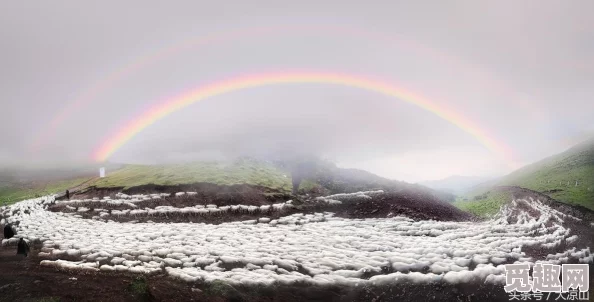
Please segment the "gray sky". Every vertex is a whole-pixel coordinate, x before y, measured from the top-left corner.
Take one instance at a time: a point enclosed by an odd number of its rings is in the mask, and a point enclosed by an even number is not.
[[[170,1],[150,5],[145,1],[102,1],[94,3],[76,1],[4,2],[0,11],[0,96],[2,115],[0,122],[0,163],[45,163],[89,160],[92,151],[121,125],[166,98],[206,84],[241,75],[301,69],[372,77],[413,91],[473,121],[500,144],[509,146],[517,163],[526,164],[561,151],[594,134],[594,25],[591,21],[593,1],[342,1]],[[110,157],[110,161],[150,163],[202,159],[219,159],[242,155],[270,156],[292,152],[312,152],[336,160],[341,166],[367,169],[382,176],[409,181],[436,179],[454,175],[497,175],[511,171],[506,158],[483,147],[475,138],[435,115],[402,101],[359,89],[326,84],[286,84],[243,90],[213,97],[172,114],[145,129]],[[60,123],[49,126],[62,113]]]

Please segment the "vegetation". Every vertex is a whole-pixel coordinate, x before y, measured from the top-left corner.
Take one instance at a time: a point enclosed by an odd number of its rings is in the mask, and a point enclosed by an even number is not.
[[[513,197],[510,192],[493,190],[474,197],[473,200],[457,200],[452,204],[464,211],[469,212],[477,216],[482,218],[486,218],[490,217],[498,212],[501,206],[511,201]]]
[[[209,162],[196,162],[187,164],[171,165],[156,165],[152,166],[140,165],[128,165],[119,170],[109,173],[106,178],[99,179],[88,184],[100,187],[122,187],[127,188],[146,184],[169,185],[183,184],[199,182],[205,182],[223,185],[243,184],[258,185],[279,190],[287,194],[292,191],[291,164],[271,163],[243,158],[231,163]],[[400,186],[404,183],[389,180],[365,171],[352,169],[339,169],[332,163],[320,160],[315,160],[307,163],[306,172],[298,176],[303,179],[299,186],[299,193],[329,193],[352,192]]]
[[[215,162],[197,162],[186,164],[164,165],[156,165],[152,166],[142,165],[128,165],[121,169],[110,173],[105,178],[101,178],[89,184],[99,187],[123,187],[127,188],[146,184],[167,185],[186,184],[200,182],[205,182],[223,185],[243,184],[258,185],[276,189],[286,192],[291,192],[291,183],[290,178],[285,172],[270,164],[248,159],[241,159],[234,162],[227,164]]]
[[[236,298],[241,298],[241,293],[236,289],[232,286],[226,282],[222,280],[215,280],[208,284],[205,288],[205,294],[209,296],[218,297]]]
[[[555,199],[572,204],[582,205],[594,210],[594,143],[591,145],[586,144],[577,146],[565,152],[519,170],[509,175],[500,181],[499,185],[514,185],[523,187],[544,193]]]
[[[129,289],[132,293],[140,295],[144,294],[148,292],[148,285],[145,278],[140,277],[136,277],[133,282],[130,283],[129,288]]]
[[[149,287],[147,281],[144,277],[136,277],[128,286],[128,291],[133,295],[137,297],[141,300],[150,300],[150,294]]]
[[[89,180],[91,178],[74,178],[74,179],[55,181],[42,184],[14,185],[13,186],[7,185],[0,187],[0,205],[7,205],[22,200],[52,194],[59,192],[63,192],[68,189],[75,187]]]
[[[150,166],[146,165],[125,165],[121,169],[108,171],[107,177],[103,178],[81,177],[72,179],[36,181],[32,179],[20,183],[12,179],[0,185],[0,205],[9,204],[22,200],[39,196],[58,193],[84,184],[84,187],[92,186],[103,187],[122,187],[127,188],[135,186],[150,184],[163,185],[172,185],[205,182],[223,185],[244,184],[257,185],[275,189],[288,194],[291,190],[291,182],[290,173],[270,163],[243,158],[230,163],[210,162],[196,162],[187,164],[159,165]]]
[[[246,158],[242,158],[229,163],[217,162],[196,162],[184,164],[156,165],[126,165],[116,170],[108,170],[106,178],[78,178],[70,180],[50,182],[46,181],[44,186],[8,186],[0,187],[0,200],[6,203],[48,194],[53,194],[77,187],[81,189],[93,186],[100,188],[127,188],[144,185],[173,185],[197,183],[202,182],[223,185],[245,184],[262,186],[285,193],[292,192],[292,175],[291,171],[296,169],[301,179],[298,189],[299,193],[321,194],[347,193],[377,189],[390,190],[410,189],[425,192],[451,202],[451,194],[447,194],[424,187],[386,179],[363,170],[338,168],[334,163],[317,159],[308,159],[300,161],[267,162]]]
[[[315,193],[323,193],[324,189],[324,188],[313,180],[311,179],[304,179],[300,184],[299,188],[299,192],[300,194]]]
[[[559,201],[582,206],[594,210],[594,139],[578,145],[562,153],[550,157],[520,169],[487,186],[481,186],[472,191],[465,196],[466,199],[471,200],[483,194],[496,186],[517,186],[529,189],[543,193]]]

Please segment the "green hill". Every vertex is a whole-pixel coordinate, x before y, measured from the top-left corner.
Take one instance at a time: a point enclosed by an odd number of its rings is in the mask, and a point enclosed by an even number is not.
[[[11,179],[12,185],[0,186],[0,203],[11,203],[24,199],[52,193],[60,193],[68,189],[72,191],[90,187],[103,188],[120,188],[124,189],[146,185],[177,185],[199,183],[210,183],[220,185],[244,184],[265,187],[281,193],[290,193],[292,189],[292,170],[296,167],[302,167],[303,173],[299,189],[299,194],[311,194],[316,195],[353,192],[382,189],[388,191],[410,190],[450,202],[454,199],[454,195],[433,190],[426,187],[387,179],[362,170],[338,168],[334,163],[316,159],[308,159],[300,161],[272,162],[246,158],[241,158],[231,162],[195,162],[183,164],[153,165],[124,165],[107,169],[107,174],[105,178],[98,178],[93,167],[93,173],[86,177],[75,177],[71,175],[64,175],[40,181],[31,176],[17,184],[12,176],[4,179]],[[55,175],[56,173],[47,172],[46,174]]]
[[[569,204],[580,205],[588,208],[594,210],[594,139],[590,139],[569,149],[564,152],[544,159],[540,161],[522,168],[496,181],[493,186],[518,186],[543,193],[555,199]],[[467,194],[466,199],[471,202],[474,199],[482,199],[481,196],[491,190],[492,186],[489,187],[482,186]]]
[[[126,188],[148,184],[163,185],[172,185],[204,182],[222,185],[244,184],[268,187],[283,192],[290,192],[291,186],[290,174],[275,166],[264,162],[247,159],[240,159],[229,163],[207,162],[196,162],[184,164],[166,165],[107,165],[107,177],[99,179],[97,167],[78,169],[40,168],[14,169],[0,172],[0,205],[44,195],[63,192],[67,189],[81,189],[92,186],[103,188],[119,187]]]
[[[470,200],[458,200],[453,203],[453,205],[464,211],[471,213],[479,217],[487,218],[492,216],[498,212],[501,206],[513,199],[512,195],[508,192],[500,190],[496,188],[475,196]]]
[[[68,189],[75,187],[90,180],[90,177],[81,177],[77,178],[68,178],[59,180],[55,180],[44,183],[17,183],[3,184],[0,188],[0,206],[6,204],[10,204],[18,201],[37,197],[52,194],[59,192],[63,192]]]
[[[121,169],[111,172],[107,171],[107,177],[98,179],[88,186],[105,187],[121,187],[128,188],[147,184],[166,185],[188,184],[202,182],[224,185],[242,184],[257,185],[276,189],[281,191],[290,192],[291,186],[290,174],[269,163],[243,158],[230,163],[214,162],[195,162],[184,164],[160,165],[126,165]]]
[[[98,170],[94,165],[76,164],[62,164],[49,164],[45,166],[39,166],[35,167],[29,166],[6,166],[0,167],[0,205],[7,203],[11,203],[22,200],[64,191],[88,182],[98,175]],[[108,168],[111,169],[119,166],[109,165]]]

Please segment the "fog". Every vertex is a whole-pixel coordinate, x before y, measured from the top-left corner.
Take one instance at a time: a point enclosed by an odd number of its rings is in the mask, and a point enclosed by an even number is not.
[[[435,114],[399,99],[352,87],[328,84],[280,84],[240,90],[214,96],[166,116],[137,134],[110,157],[109,162],[150,164],[199,160],[223,160],[245,155],[274,158],[299,154],[313,154],[334,160],[341,166],[365,169],[382,176],[411,182],[457,175],[495,176],[510,172],[516,167],[542,159],[594,135],[594,25],[591,21],[593,1],[498,1],[494,2],[460,1],[296,1],[292,2],[264,1],[229,2],[179,1],[148,5],[145,1],[101,1],[93,4],[76,1],[28,2],[8,1],[0,11],[0,109],[0,166],[90,163],[92,152],[127,123],[155,104],[210,83],[245,75],[299,71],[338,73],[376,79],[413,92],[470,121],[510,154],[502,154],[486,148],[472,135]]]

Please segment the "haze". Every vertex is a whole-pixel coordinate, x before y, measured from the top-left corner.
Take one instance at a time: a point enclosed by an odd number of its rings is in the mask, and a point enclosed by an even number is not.
[[[422,95],[470,119],[500,144],[510,147],[512,159],[485,148],[476,138],[434,114],[403,101],[356,88],[325,84],[298,84],[274,85],[223,94],[194,104],[159,121],[138,134],[108,159],[113,162],[152,163],[231,158],[242,155],[275,157],[298,153],[312,153],[334,160],[342,166],[365,169],[385,177],[413,182],[456,175],[494,176],[509,172],[515,167],[539,160],[594,135],[594,56],[594,24],[591,19],[593,1],[374,1],[297,1],[280,3],[276,1],[172,1],[148,5],[146,1],[61,1],[31,2],[7,1],[0,11],[0,111],[0,165],[28,165],[89,161],[92,151],[127,121],[164,99],[206,84],[240,75],[297,70],[333,72],[377,78]],[[55,129],[49,126],[59,113],[76,101],[82,104],[69,112]]]

